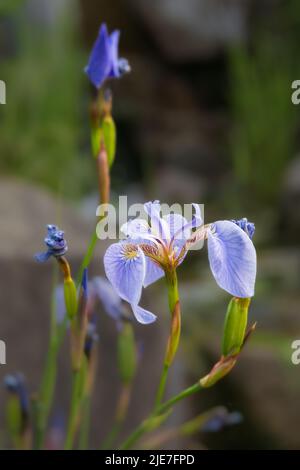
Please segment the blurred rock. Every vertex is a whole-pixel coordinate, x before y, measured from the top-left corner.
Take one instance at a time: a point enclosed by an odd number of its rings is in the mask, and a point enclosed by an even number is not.
[[[166,56],[171,60],[177,62],[195,61],[201,58],[211,56],[222,50],[225,46],[242,40],[247,32],[247,25],[246,21],[250,0],[184,0],[154,0],[150,2],[146,0],[128,0],[131,6],[140,16],[152,34],[155,41]]]
[[[285,173],[281,203],[281,230],[288,239],[295,242],[299,242],[300,226],[300,213],[299,209],[300,201],[300,157],[298,154],[290,163]]]
[[[157,169],[157,173],[153,185],[153,193],[158,195],[159,199],[166,202],[179,202],[188,204],[192,202],[203,203],[205,193],[207,189],[205,181],[190,171],[182,169],[177,169],[170,165],[168,166],[163,166]]]

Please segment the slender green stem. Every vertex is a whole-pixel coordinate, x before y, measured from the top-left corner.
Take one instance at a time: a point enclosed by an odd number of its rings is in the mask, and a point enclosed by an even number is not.
[[[155,417],[163,414],[168,412],[173,406],[182,400],[200,391],[203,387],[198,382],[176,395],[169,400],[162,404],[144,421],[139,425],[120,447],[121,450],[125,450],[131,448],[133,444],[135,444],[140,437],[149,429],[149,422]]]
[[[170,333],[167,347],[164,360],[163,368],[156,396],[155,403],[155,409],[157,409],[163,399],[165,391],[167,380],[169,368],[173,361],[179,343],[180,337],[180,314],[179,299],[178,284],[176,270],[172,269],[166,273],[166,277],[168,292],[169,307],[172,319],[171,322],[171,329]]]
[[[79,450],[87,450],[88,446],[89,436],[90,423],[91,411],[91,397],[90,395],[86,395],[83,400],[82,407],[82,415],[80,431],[79,438]]]
[[[56,305],[54,293],[55,286],[57,285],[58,273],[57,265],[54,265],[52,285],[53,283],[52,293],[51,308],[50,335],[48,351],[41,386],[36,405],[36,410],[35,427],[33,447],[36,449],[41,449],[43,445],[47,423],[53,399],[57,374],[57,357],[59,349],[61,337],[57,323],[56,312]]]
[[[131,384],[123,384],[123,386],[119,398],[117,406],[116,411],[114,422],[111,430],[101,446],[101,449],[110,449],[116,440],[121,430],[126,417],[130,400],[131,392]]]
[[[82,401],[82,397],[84,380],[86,368],[84,363],[79,370],[73,371],[73,377],[72,392],[70,413],[65,444],[65,450],[71,450],[73,447],[74,441],[76,434],[77,429],[77,425],[79,422],[79,412],[81,407]]]
[[[168,376],[169,366],[165,363],[163,367],[163,369],[160,380],[156,396],[155,403],[155,409],[157,409],[162,401],[166,386],[167,378]]]
[[[94,230],[92,235],[86,252],[80,267],[79,270],[77,278],[77,285],[80,285],[83,275],[84,270],[88,267],[93,257],[94,252],[97,242],[98,238],[97,235],[96,230]]]
[[[165,413],[171,409],[174,405],[186,398],[194,394],[203,389],[203,388],[199,382],[196,382],[195,384],[184,390],[167,401],[160,406],[156,414],[161,414]]]

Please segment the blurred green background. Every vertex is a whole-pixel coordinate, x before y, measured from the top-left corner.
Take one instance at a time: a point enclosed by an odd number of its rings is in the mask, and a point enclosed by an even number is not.
[[[114,96],[114,112],[118,133],[117,155],[112,175],[113,202],[121,194],[128,194],[130,203],[159,198],[163,202],[205,203],[205,222],[226,218],[240,218],[246,216],[256,224],[255,242],[258,252],[258,270],[257,293],[251,308],[251,321],[258,320],[258,327],[236,371],[210,394],[194,399],[191,405],[193,414],[208,407],[222,404],[244,415],[242,424],[218,433],[199,435],[191,442],[177,445],[217,448],[300,448],[299,368],[291,363],[291,342],[300,337],[300,296],[299,291],[300,257],[299,241],[300,225],[300,191],[299,108],[291,103],[291,83],[300,77],[299,43],[300,37],[300,5],[298,1],[188,0],[114,0],[85,1],[1,0],[0,5],[0,78],[7,83],[7,104],[0,107],[0,158],[1,184],[9,182],[10,194],[17,194],[19,185],[26,185],[26,191],[46,191],[50,198],[58,196],[79,215],[83,225],[94,220],[97,197],[97,182],[89,145],[88,109],[91,93],[83,68],[100,23],[105,20],[110,29],[121,28],[121,52],[131,63],[133,73],[111,84]],[[180,271],[184,318],[181,372],[189,383],[201,376],[218,357],[223,318],[228,297],[217,289],[210,275],[205,252],[190,258]],[[22,228],[10,239],[5,234],[2,257],[9,252],[14,260],[14,245],[22,242]],[[21,200],[7,196],[2,195],[2,212],[10,203],[12,213]],[[27,220],[30,227],[39,226],[39,220],[31,219],[29,207]],[[165,297],[162,285],[153,287],[158,296]],[[18,328],[10,326],[11,335]]]

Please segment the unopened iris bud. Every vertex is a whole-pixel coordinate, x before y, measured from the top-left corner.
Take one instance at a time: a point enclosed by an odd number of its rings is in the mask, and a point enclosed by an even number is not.
[[[251,298],[238,298],[234,297],[236,298],[232,298],[228,306],[224,325],[224,329],[222,347],[222,354],[225,356],[232,354],[238,354],[243,344],[247,325],[248,315],[248,311],[250,303]]]
[[[75,283],[71,277],[64,279],[64,294],[66,311],[69,318],[71,320],[74,318],[77,312],[78,305],[77,300],[77,293]]]
[[[168,342],[166,355],[165,360],[165,365],[169,367],[172,363],[176,353],[178,346],[180,337],[181,325],[181,314],[179,301],[177,301],[174,310],[172,314],[171,330]]]
[[[118,363],[120,375],[121,379],[124,384],[129,384],[132,380],[135,374],[137,365],[137,353],[135,341],[133,328],[130,322],[124,322],[123,328],[121,330],[118,337]]]
[[[111,167],[114,161],[116,150],[116,127],[113,119],[111,115],[108,115],[104,117],[104,118],[101,125],[101,131],[100,140],[102,137],[107,154],[108,161],[109,167]]]
[[[228,356],[226,357],[222,357],[219,362],[215,364],[211,371],[204,377],[200,381],[200,385],[205,388],[208,388],[216,384],[220,380],[226,376],[232,369],[235,365],[237,360],[237,356]]]

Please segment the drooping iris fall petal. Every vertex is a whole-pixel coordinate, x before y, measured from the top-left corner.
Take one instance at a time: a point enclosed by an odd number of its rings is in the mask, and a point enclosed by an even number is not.
[[[104,258],[104,264],[106,275],[120,297],[129,303],[138,321],[142,323],[150,323],[156,320],[156,316],[138,306],[141,297],[142,289],[146,273],[146,261],[142,250],[136,245],[119,242],[110,246],[106,252]]]
[[[225,220],[214,222],[211,227],[207,232],[208,240],[208,255],[211,270],[216,281],[219,286],[234,296],[242,298],[252,297],[254,294],[254,289],[256,274],[256,252],[253,244],[248,236],[239,226],[232,222]]]

